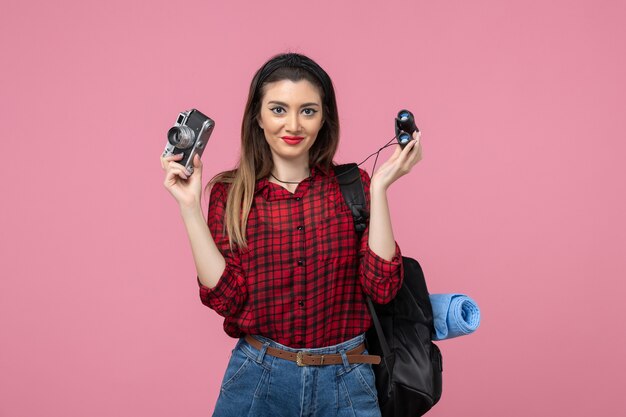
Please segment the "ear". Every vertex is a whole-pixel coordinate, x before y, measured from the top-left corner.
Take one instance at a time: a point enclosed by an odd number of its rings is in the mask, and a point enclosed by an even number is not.
[[[259,116],[258,116],[255,118],[258,125],[262,130],[263,128],[263,126],[261,120]]]

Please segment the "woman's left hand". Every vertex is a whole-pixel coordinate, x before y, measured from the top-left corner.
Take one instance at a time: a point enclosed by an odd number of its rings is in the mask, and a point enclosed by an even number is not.
[[[399,178],[409,173],[415,164],[422,159],[421,132],[413,132],[413,139],[403,149],[398,145],[395,151],[389,159],[373,174],[371,182],[371,187],[382,187],[383,190],[387,190],[389,186]]]

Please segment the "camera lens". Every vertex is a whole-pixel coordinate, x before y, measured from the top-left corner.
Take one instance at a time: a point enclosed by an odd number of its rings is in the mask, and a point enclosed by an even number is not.
[[[194,142],[195,136],[193,130],[187,126],[175,126],[170,129],[167,134],[169,143],[173,145],[178,148],[185,149],[190,147]]]

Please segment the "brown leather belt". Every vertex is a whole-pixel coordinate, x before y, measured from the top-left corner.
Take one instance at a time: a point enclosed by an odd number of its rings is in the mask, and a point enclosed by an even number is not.
[[[343,362],[341,354],[333,354],[315,355],[307,353],[305,349],[297,352],[293,352],[268,346],[266,352],[269,355],[294,362],[299,366],[315,366],[337,364],[342,364]],[[381,356],[375,355],[361,354],[365,349],[364,343],[359,344],[361,345],[345,353],[349,363],[362,363],[379,364],[381,360]],[[252,346],[258,350],[262,350],[263,343],[252,336],[246,335],[245,340]]]

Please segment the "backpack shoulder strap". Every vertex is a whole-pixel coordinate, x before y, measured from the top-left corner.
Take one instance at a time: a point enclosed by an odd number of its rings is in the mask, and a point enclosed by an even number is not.
[[[367,209],[366,199],[359,169],[357,163],[349,163],[347,164],[334,166],[335,174],[345,200],[353,214],[356,232],[361,236],[365,229],[369,216]]]
[[[345,200],[353,214],[356,232],[361,237],[367,225],[369,213],[366,209],[366,198],[357,163],[349,163],[336,166],[334,168],[338,182]],[[393,367],[391,351],[383,330],[372,300],[369,296],[366,296],[366,301],[379,341],[380,346],[383,352],[383,361],[389,372]]]

